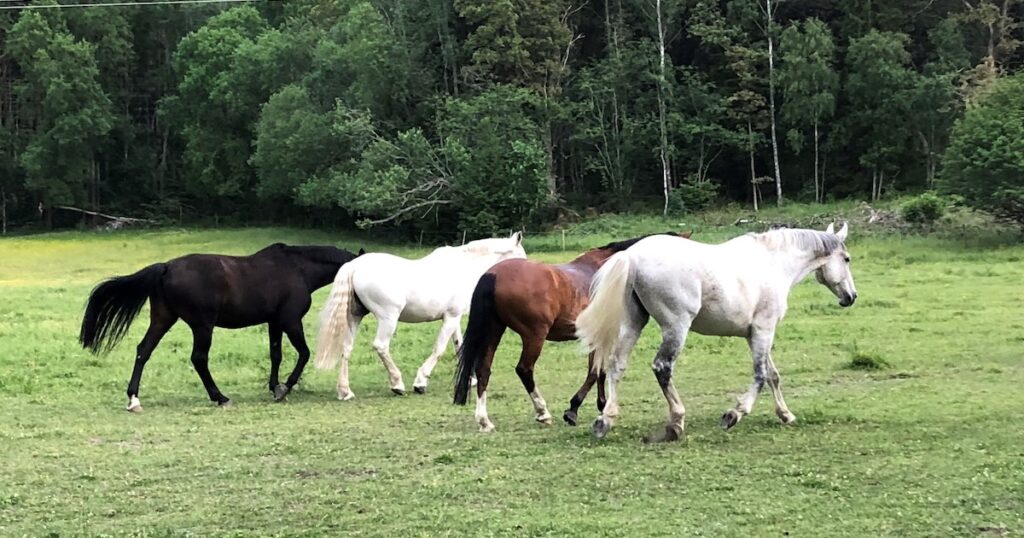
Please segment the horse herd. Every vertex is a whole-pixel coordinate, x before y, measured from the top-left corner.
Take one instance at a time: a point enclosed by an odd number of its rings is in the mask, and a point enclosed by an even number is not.
[[[390,353],[390,341],[399,323],[443,321],[432,351],[417,372],[412,389],[423,394],[436,363],[451,341],[458,355],[453,402],[464,405],[475,379],[477,397],[475,419],[482,433],[495,430],[487,411],[487,391],[494,355],[507,328],[521,335],[522,351],[515,370],[530,397],[537,422],[551,424],[552,417],[532,375],[545,341],[581,340],[590,353],[585,379],[562,418],[575,426],[579,407],[596,382],[599,414],[593,425],[594,435],[604,438],[619,415],[619,385],[629,356],[650,317],[661,326],[662,341],[651,366],[668,404],[668,423],[645,440],[670,442],[683,436],[685,409],[672,383],[673,367],[689,333],[747,338],[753,362],[753,383],[721,419],[727,430],[748,414],[766,382],[772,392],[777,416],[785,424],[797,420],[783,399],[780,377],[770,354],[776,327],[785,314],[790,290],[811,273],[839,299],[840,307],[852,306],[857,296],[845,242],[849,228],[844,224],[840,230],[779,229],[743,235],[714,246],[689,239],[689,234],[663,233],[616,242],[588,251],[565,264],[555,265],[527,260],[520,233],[436,249],[423,258],[411,260],[384,253],[351,252],[329,246],[291,246],[277,243],[247,257],[191,254],[101,282],[89,296],[78,341],[95,354],[109,351],[121,340],[147,300],[150,304],[150,324],[138,347],[127,391],[129,411],[140,412],[139,386],[144,367],[163,336],[181,318],[194,335],[191,361],[211,400],[223,406],[231,402],[217,387],[207,365],[214,327],[235,328],[267,324],[271,364],[268,387],[276,401],[283,400],[298,381],[310,357],[301,320],[310,308],[312,292],[334,282],[322,312],[314,362],[319,369],[338,368],[337,399],[354,399],[347,368],[361,319],[372,312],[379,324],[372,345],[388,373],[390,389],[397,394],[405,394],[405,382]],[[282,384],[279,375],[284,335],[299,354],[294,368]],[[465,339],[461,334],[460,319],[469,310]]]

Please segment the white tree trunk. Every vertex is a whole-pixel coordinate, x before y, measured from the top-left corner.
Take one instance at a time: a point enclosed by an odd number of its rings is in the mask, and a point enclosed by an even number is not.
[[[667,83],[665,72],[666,55],[665,32],[662,19],[661,0],[656,0],[655,4],[657,17],[658,33],[659,63],[658,105],[659,111],[660,145],[660,157],[662,168],[663,194],[664,200],[663,214],[667,215],[669,200],[669,194],[671,179],[668,151],[667,122],[667,117],[665,98],[665,87]]]
[[[819,175],[819,136],[818,121],[815,117],[814,124],[814,173],[815,195],[815,200],[818,204],[823,202],[823,187],[820,182]]]
[[[766,22],[765,33],[767,38],[768,46],[769,80],[769,102],[771,126],[771,132],[777,200],[778,205],[782,205],[782,197],[781,178],[776,130],[775,95],[774,68],[774,54],[773,41],[771,33],[771,28],[773,20],[772,0],[766,0]]]
[[[753,209],[756,213],[759,209],[758,204],[758,185],[756,179],[756,175],[754,153],[754,142],[751,122],[748,119],[747,123],[748,131],[748,143],[750,166],[750,180],[752,189]]]

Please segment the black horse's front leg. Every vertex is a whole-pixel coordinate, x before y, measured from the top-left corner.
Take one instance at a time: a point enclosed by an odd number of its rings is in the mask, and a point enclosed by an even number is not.
[[[199,327],[195,326],[192,329],[194,342],[191,360],[195,369],[208,393],[210,400],[216,402],[221,406],[226,406],[230,404],[229,398],[222,394],[213,379],[208,367],[208,354],[212,344],[213,325]]]
[[[276,323],[269,323],[268,328],[270,359],[270,371],[268,384],[270,392],[275,395],[275,400],[279,400],[276,390],[279,384],[279,371],[282,360],[282,337],[283,333],[281,327]]]

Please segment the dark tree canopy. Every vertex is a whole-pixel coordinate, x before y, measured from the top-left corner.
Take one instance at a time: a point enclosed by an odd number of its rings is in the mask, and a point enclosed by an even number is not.
[[[1014,74],[1024,63],[1024,3],[1020,0],[943,0],[822,2],[685,0],[444,0],[294,0],[241,5],[137,6],[3,11],[0,18],[0,198],[13,225],[75,224],[58,206],[157,219],[314,222],[475,235],[541,224],[562,207],[620,209],[643,208],[688,211],[718,201],[774,203],[776,172],[771,132],[777,132],[780,191],[790,200],[870,199],[941,187],[993,212],[1020,205],[1019,148],[1012,145],[1021,84]]]

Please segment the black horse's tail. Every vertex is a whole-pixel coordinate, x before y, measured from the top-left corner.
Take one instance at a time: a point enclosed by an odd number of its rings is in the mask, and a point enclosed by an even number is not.
[[[479,362],[487,352],[488,346],[496,346],[504,329],[496,313],[495,296],[496,276],[492,273],[485,273],[478,282],[472,296],[467,328],[463,342],[458,352],[459,359],[455,375],[454,404],[466,405],[472,378]]]
[[[147,300],[160,284],[167,269],[166,263],[159,263],[147,267],[131,275],[116,277],[106,280],[95,287],[89,297],[81,327],[79,341],[84,348],[88,348],[94,355],[109,351],[121,340]]]

